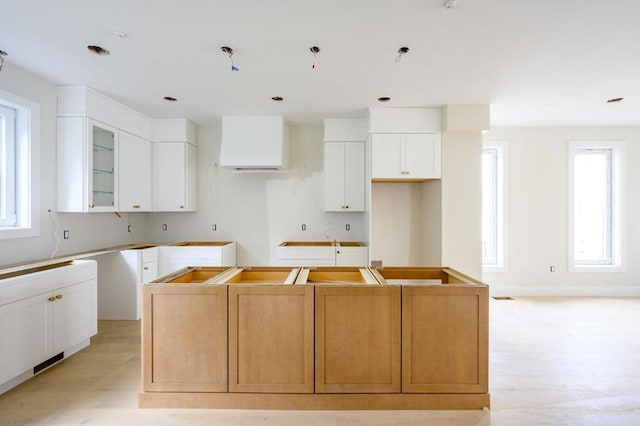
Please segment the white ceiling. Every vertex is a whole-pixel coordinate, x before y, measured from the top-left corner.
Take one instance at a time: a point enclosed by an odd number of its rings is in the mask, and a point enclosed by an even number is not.
[[[323,117],[364,117],[368,107],[414,107],[485,103],[491,104],[491,125],[640,125],[640,0],[458,0],[455,9],[445,9],[441,0],[125,0],[0,0],[0,50],[7,51],[6,67],[17,65],[60,84],[85,84],[111,96],[152,117],[188,117],[200,125],[226,114],[284,115],[292,124],[319,123]],[[231,72],[229,59],[219,47],[228,45],[236,51],[232,58],[240,71]],[[85,48],[92,43],[110,50],[111,56],[96,56]],[[404,45],[411,50],[396,63],[397,50]],[[321,47],[313,70],[311,46]],[[164,102],[163,95],[179,98],[177,103]],[[606,99],[624,97],[621,103],[607,104]],[[393,99],[384,105],[376,99],[386,95]],[[270,99],[275,95],[285,97],[279,104]],[[113,31],[125,32],[126,38],[115,37]]]

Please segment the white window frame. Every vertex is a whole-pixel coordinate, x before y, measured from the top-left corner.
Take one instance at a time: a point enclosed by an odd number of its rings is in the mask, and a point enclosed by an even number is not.
[[[624,210],[623,205],[624,183],[623,179],[625,156],[625,143],[618,141],[569,141],[568,148],[568,242],[568,258],[569,272],[623,272],[625,268],[624,263]],[[611,224],[610,248],[611,252],[611,264],[604,264],[598,263],[588,264],[576,263],[575,254],[575,205],[574,158],[577,153],[590,149],[595,150],[611,150],[611,204],[610,208]]]
[[[507,177],[507,145],[505,142],[485,141],[483,144],[483,155],[485,150],[495,150],[496,154],[496,193],[497,199],[496,212],[497,216],[496,223],[496,236],[497,258],[495,264],[486,264],[483,257],[483,270],[487,272],[506,272],[508,269],[508,236],[507,232],[508,228],[507,223],[507,196],[508,192]]]
[[[15,152],[13,152],[15,159],[15,200],[16,222],[10,226],[0,225],[0,240],[34,237],[39,235],[40,231],[39,202],[39,142],[40,108],[37,103],[0,89],[0,105],[15,111]]]

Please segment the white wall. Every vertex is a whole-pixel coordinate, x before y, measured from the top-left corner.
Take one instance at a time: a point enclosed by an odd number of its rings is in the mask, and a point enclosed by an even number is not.
[[[640,166],[640,128],[602,127],[498,127],[485,134],[484,140],[505,142],[507,149],[508,204],[506,212],[508,225],[507,268],[505,272],[484,272],[483,280],[491,285],[492,295],[640,295]],[[624,193],[624,220],[623,229],[625,253],[624,263],[625,271],[621,273],[585,272],[568,272],[568,144],[569,140],[626,141],[626,156],[623,166]],[[556,266],[556,272],[550,272],[550,265]]]
[[[150,239],[161,242],[174,242],[186,240],[235,240],[237,244],[237,264],[242,265],[266,265],[275,262],[275,250],[278,244],[286,240],[331,240],[362,241],[366,238],[363,223],[364,213],[327,213],[323,211],[324,191],[322,125],[290,127],[290,151],[289,170],[285,172],[238,172],[217,166],[221,137],[221,120],[217,119],[211,124],[198,127],[198,210],[193,213],[154,213],[151,217]],[[167,224],[167,231],[162,231],[162,224]],[[212,224],[217,225],[217,231],[212,231]],[[301,230],[301,224],[306,224],[306,231]],[[345,230],[345,224],[350,224],[350,231]]]
[[[6,61],[0,74],[0,89],[33,101],[40,105],[40,182],[40,210],[36,212],[40,217],[40,235],[36,237],[6,240],[0,240],[0,266],[8,265],[95,249],[119,245],[146,238],[144,216],[140,214],[134,215],[124,214],[119,218],[112,214],[57,214],[55,205],[56,195],[56,85],[13,65]],[[62,240],[62,230],[70,230],[69,240]],[[132,224],[135,232],[127,233],[127,224]]]

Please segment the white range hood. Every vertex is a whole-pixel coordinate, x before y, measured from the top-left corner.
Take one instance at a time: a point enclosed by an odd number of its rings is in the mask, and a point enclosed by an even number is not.
[[[222,116],[222,139],[219,162],[220,166],[233,168],[237,170],[256,171],[269,171],[286,170],[288,166],[288,157],[289,139],[288,128],[282,116]]]

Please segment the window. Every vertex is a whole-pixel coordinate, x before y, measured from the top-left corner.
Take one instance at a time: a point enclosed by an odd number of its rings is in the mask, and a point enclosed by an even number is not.
[[[4,91],[0,91],[0,239],[6,239],[36,236],[39,232],[38,200],[37,185],[39,178],[38,156],[39,150],[38,138],[39,118],[39,107],[36,103]]]
[[[506,182],[504,178],[504,161],[506,148],[504,144],[490,143],[485,143],[482,155],[482,262],[484,268],[501,269],[506,269],[505,252],[506,239],[505,234],[505,190]]]
[[[572,142],[570,144],[569,167],[570,230],[569,253],[571,270],[587,270],[621,268],[621,192],[622,182],[621,177],[622,143],[584,143]]]

